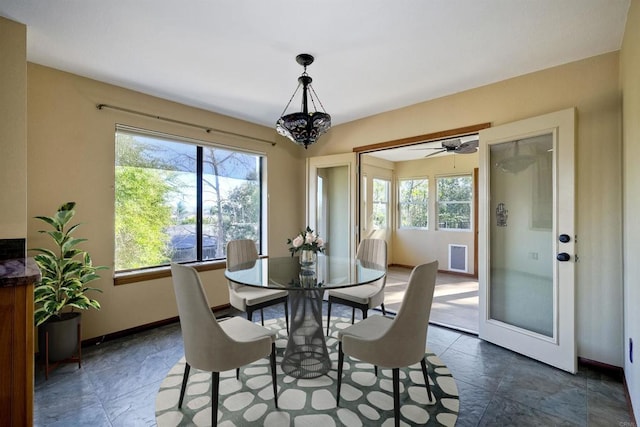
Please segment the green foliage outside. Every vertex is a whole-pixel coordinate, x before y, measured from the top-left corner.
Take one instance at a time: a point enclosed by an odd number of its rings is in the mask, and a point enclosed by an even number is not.
[[[260,217],[260,201],[259,185],[256,180],[250,180],[237,187],[231,192],[226,200],[222,202],[223,222],[225,231],[224,233],[226,241],[238,239],[251,239],[255,241],[259,240],[257,225],[257,221]]]
[[[438,203],[438,224],[439,228],[454,229],[469,229],[471,218],[472,182],[471,176],[459,176],[457,177],[442,177],[437,179]]]
[[[195,146],[135,136],[118,132],[116,147],[116,228],[115,232],[116,248],[116,271],[162,265],[176,260],[180,261],[196,259],[195,241],[197,215],[195,211],[196,153]],[[260,208],[260,184],[256,172],[256,156],[210,147],[203,147],[203,236],[215,245],[215,253],[203,252],[203,259],[223,258],[227,240],[243,238],[259,240]],[[172,235],[181,241],[179,250],[172,247]],[[250,171],[247,176],[240,175],[244,171]],[[186,202],[192,206],[191,211]]]
[[[428,179],[418,179],[416,180],[410,179],[408,180],[401,180],[399,184],[400,216],[400,223],[401,228],[428,228]]]
[[[388,215],[389,193],[389,180],[373,179],[373,211],[372,224],[374,228],[383,229],[388,227]]]
[[[172,224],[172,208],[167,199],[174,187],[171,183],[170,172],[160,169],[153,169],[158,166],[144,157],[146,146],[135,141],[132,137],[119,134],[117,142],[115,208],[116,215],[115,226],[115,270],[124,270],[167,263],[170,259],[168,235],[163,232]]]
[[[169,236],[163,232],[172,222],[172,208],[166,201],[166,195],[173,189],[160,175],[147,168],[126,167],[116,167],[116,178],[117,186],[116,197],[115,250],[116,270],[122,270],[163,264],[169,262],[170,258],[169,247]]]

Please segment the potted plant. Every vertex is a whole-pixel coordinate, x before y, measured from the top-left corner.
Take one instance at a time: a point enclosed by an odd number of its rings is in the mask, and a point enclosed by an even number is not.
[[[55,362],[70,358],[76,353],[80,346],[79,335],[80,313],[73,310],[101,309],[98,301],[87,296],[87,292],[102,290],[86,286],[87,284],[99,278],[97,271],[108,268],[104,266],[93,266],[90,254],[76,247],[88,239],[72,237],[72,233],[80,224],[68,225],[75,213],[75,202],[67,202],[59,207],[54,216],[36,216],[36,218],[50,225],[52,229],[38,231],[50,236],[56,249],[40,248],[31,249],[38,252],[34,259],[41,271],[42,279],[35,286],[34,293],[35,307],[34,318],[38,331],[39,349],[42,356],[45,352],[45,338],[48,337],[48,362]]]

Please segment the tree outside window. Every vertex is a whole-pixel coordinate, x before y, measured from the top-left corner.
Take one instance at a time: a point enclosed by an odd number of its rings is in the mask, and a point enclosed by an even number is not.
[[[224,258],[227,241],[244,237],[257,241],[259,247],[261,220],[261,158],[257,155],[221,148],[188,143],[174,138],[118,129],[116,133],[115,198],[115,271],[121,271],[165,265],[171,262],[204,261]]]
[[[399,179],[398,195],[399,215],[399,228],[428,228],[428,198],[429,194],[428,179]]]
[[[373,178],[373,209],[372,226],[376,229],[384,229],[388,228],[389,206],[389,197],[390,181],[381,179]]]
[[[472,187],[472,177],[468,175],[461,176],[437,177],[437,184],[438,208],[438,229],[463,230],[471,230],[471,208],[473,192]]]

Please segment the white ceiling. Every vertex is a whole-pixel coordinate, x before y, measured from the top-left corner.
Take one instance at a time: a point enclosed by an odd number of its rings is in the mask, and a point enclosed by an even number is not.
[[[294,61],[298,53],[311,53],[317,59],[308,69],[313,85],[334,125],[569,62],[620,49],[630,0],[323,0],[193,0],[189,1],[161,0],[0,0],[0,15],[27,25],[27,56],[29,61],[264,125],[273,126],[293,92],[303,68]]]

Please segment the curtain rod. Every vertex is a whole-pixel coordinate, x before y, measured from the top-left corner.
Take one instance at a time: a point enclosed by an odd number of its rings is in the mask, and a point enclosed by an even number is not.
[[[231,136],[239,137],[260,142],[268,143],[275,147],[275,142],[260,138],[241,134],[223,130],[201,125],[183,121],[160,116],[126,108],[105,104],[97,104],[96,107],[98,110],[109,109],[115,110],[137,115],[164,121],[171,123],[187,126],[203,130],[207,133],[211,133],[213,132]]]

